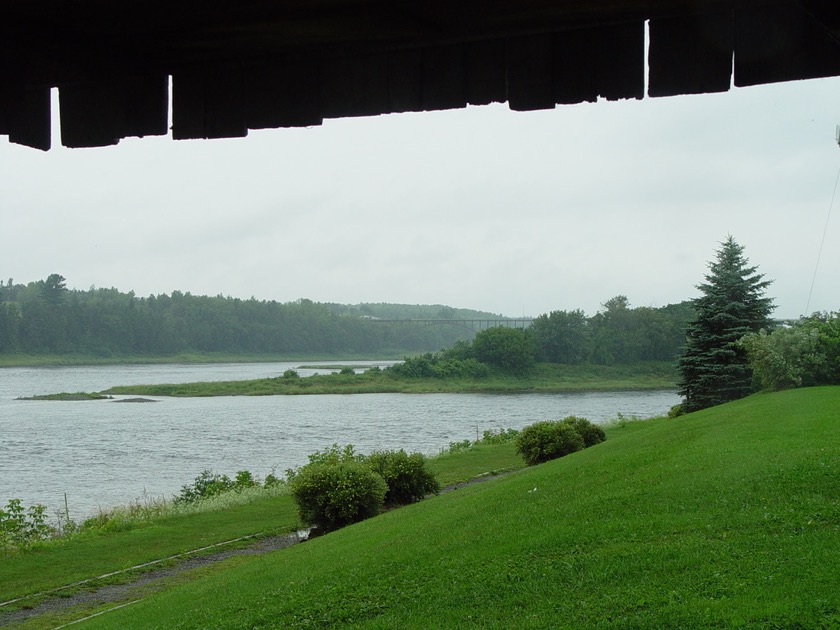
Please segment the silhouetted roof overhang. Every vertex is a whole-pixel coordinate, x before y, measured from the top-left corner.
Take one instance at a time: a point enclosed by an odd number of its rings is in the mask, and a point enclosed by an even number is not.
[[[69,147],[109,146],[128,136],[164,135],[168,132],[171,76],[173,138],[245,137],[249,129],[318,125],[326,118],[447,109],[506,101],[512,110],[534,110],[587,101],[643,98],[645,90],[652,97],[727,91],[731,87],[840,75],[840,3],[835,0],[316,0],[146,0],[131,3],[114,0],[3,0],[0,6],[0,132],[17,143],[45,150],[51,146],[50,88],[58,87],[62,144]]]

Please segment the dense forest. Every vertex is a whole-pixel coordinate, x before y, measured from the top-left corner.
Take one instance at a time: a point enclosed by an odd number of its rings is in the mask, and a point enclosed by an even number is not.
[[[500,315],[439,305],[362,304],[358,305],[323,304],[304,299],[286,303],[216,296],[197,296],[181,292],[141,297],[112,288],[68,289],[64,277],[53,273],[47,279],[23,284],[0,281],[0,354],[80,354],[104,357],[138,355],[163,356],[189,352],[197,353],[366,355],[377,356],[421,353],[447,348],[474,336],[473,330],[457,324],[459,319],[502,319]],[[684,330],[693,313],[689,304],[632,308],[624,295],[605,301],[603,309],[591,317],[580,311],[556,311],[537,317],[527,331],[534,341],[539,361],[562,363],[592,362],[602,364],[629,363],[642,360],[674,360],[684,342]],[[383,323],[380,319],[421,319],[452,320],[454,324],[398,325]]]

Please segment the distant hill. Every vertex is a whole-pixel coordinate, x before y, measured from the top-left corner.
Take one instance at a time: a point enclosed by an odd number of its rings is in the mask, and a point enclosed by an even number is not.
[[[385,303],[363,303],[352,305],[326,303],[325,305],[330,312],[341,315],[354,315],[387,319],[510,319],[503,315],[470,309],[453,307],[439,304],[429,305],[420,305]]]

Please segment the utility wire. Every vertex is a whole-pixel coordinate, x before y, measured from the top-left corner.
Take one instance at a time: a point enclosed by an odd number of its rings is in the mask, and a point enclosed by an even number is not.
[[[840,183],[840,169],[838,169],[838,173],[835,181],[835,185],[830,204],[819,249],[816,263],[809,292],[808,299],[804,315],[808,317],[812,295],[823,249],[827,233],[833,207],[838,187],[838,183]]]

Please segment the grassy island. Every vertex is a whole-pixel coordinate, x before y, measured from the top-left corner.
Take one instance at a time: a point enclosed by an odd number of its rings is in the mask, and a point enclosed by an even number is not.
[[[624,366],[538,364],[521,376],[495,372],[481,378],[466,378],[408,377],[395,374],[390,370],[371,369],[358,375],[348,368],[340,373],[319,375],[302,378],[291,372],[272,378],[254,380],[147,385],[117,386],[101,392],[106,395],[172,396],[178,397],[207,396],[384,393],[555,392],[674,389],[676,385],[673,366],[666,362],[650,362]]]

